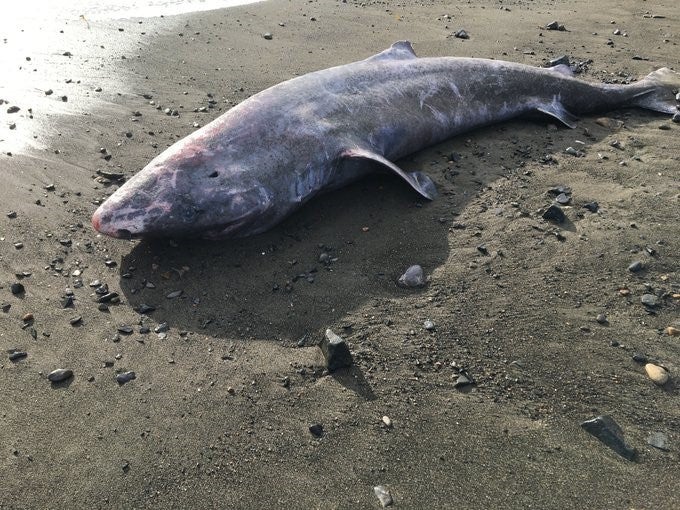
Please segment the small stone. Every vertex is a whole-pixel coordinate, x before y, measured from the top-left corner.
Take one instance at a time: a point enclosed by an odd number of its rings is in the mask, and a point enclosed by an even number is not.
[[[122,385],[132,380],[136,379],[136,375],[134,371],[127,371],[129,372],[124,372],[116,375],[116,381],[121,385]]]
[[[408,287],[412,288],[425,286],[426,282],[423,269],[420,265],[411,265],[406,271],[398,280],[398,284],[404,287]]]
[[[387,416],[386,415],[382,417],[382,421],[383,425],[387,428],[391,428],[393,427],[393,423],[391,419]]]
[[[671,117],[672,122],[676,123],[680,123],[680,113],[677,113],[673,114],[672,119]]]
[[[379,485],[374,487],[374,492],[376,496],[379,500],[382,507],[384,508],[393,505],[393,499],[388,489],[385,486]]]
[[[72,326],[77,326],[81,324],[82,324],[83,319],[82,316],[78,316],[70,319],[69,321]]]
[[[139,313],[142,314],[147,314],[152,312],[156,309],[154,308],[156,307],[143,303],[134,309]]]
[[[27,357],[27,352],[21,351],[13,351],[9,353],[9,360],[15,362]]]
[[[470,37],[466,30],[462,29],[454,33],[454,35],[456,38],[463,39],[469,39]]]
[[[598,314],[596,318],[596,322],[603,325],[608,324],[608,320],[605,314]]]
[[[104,294],[97,298],[97,302],[100,303],[106,303],[110,302],[119,296],[118,293],[114,292],[108,292]]]
[[[263,38],[266,40],[272,40],[273,38],[273,37],[272,33],[268,32],[267,32],[263,34]]]
[[[124,334],[128,335],[133,333],[133,329],[130,325],[122,324],[117,327],[117,331],[123,334]]]
[[[327,367],[330,373],[340,368],[348,367],[352,365],[353,361],[349,348],[344,339],[337,335],[328,328],[320,344],[320,347],[325,358]]]
[[[592,213],[597,213],[599,209],[599,203],[595,201],[587,203],[583,205],[583,207]]]
[[[73,374],[72,370],[68,369],[56,369],[48,374],[47,379],[54,383],[60,382],[72,378]]]
[[[649,435],[647,439],[647,443],[652,446],[658,449],[665,451],[669,451],[670,449],[668,443],[668,439],[667,435],[661,432],[655,432]]]
[[[10,290],[13,295],[19,295],[24,293],[25,291],[23,284],[16,282],[18,283],[12,283],[10,287]]]
[[[549,61],[548,63],[548,67],[554,67],[559,65],[563,65],[570,66],[570,61],[568,56],[567,55],[563,55],[561,56],[556,58]]]
[[[564,193],[560,193],[555,199],[556,202],[561,205],[568,205],[571,201],[571,196],[568,195]]]
[[[561,24],[557,21],[552,21],[546,25],[546,29],[549,30],[553,30],[564,31],[566,30],[565,26]]]
[[[648,359],[644,354],[636,353],[632,356],[632,360],[638,363],[646,363]]]
[[[604,415],[587,420],[581,423],[582,428],[612,449],[618,454],[628,460],[633,461],[637,454],[636,450],[625,443],[623,436],[623,432],[619,425],[610,416]]]
[[[17,217],[17,212],[15,211],[8,211],[6,215],[8,219],[13,219]]]
[[[30,322],[34,320],[34,314],[29,312],[29,313],[24,314],[22,317],[22,321],[26,323]]]
[[[52,89],[48,89],[44,91],[44,94],[49,96],[53,94],[53,90]]]
[[[542,215],[542,218],[549,221],[553,221],[558,223],[562,223],[566,220],[566,216],[560,207],[554,204],[546,209]]]
[[[320,424],[314,424],[308,427],[310,432],[314,437],[319,438],[323,436],[324,432],[323,426]]]
[[[664,331],[668,336],[679,336],[680,334],[680,329],[676,328],[672,326],[669,326],[665,328]]]
[[[8,114],[12,114],[17,112],[20,111],[20,107],[16,106],[10,106],[7,110],[7,112]]]
[[[644,368],[647,375],[654,383],[661,386],[665,384],[669,381],[670,376],[666,369],[657,365],[651,363],[647,363]]]
[[[166,295],[166,298],[169,299],[174,299],[181,296],[183,294],[183,290],[175,290],[177,291],[173,291]]]
[[[435,329],[435,325],[433,321],[428,319],[424,321],[424,328],[429,331],[433,331]]]
[[[565,149],[565,153],[576,157],[580,157],[583,156],[583,152],[574,148],[570,146]]]
[[[473,381],[471,377],[464,373],[460,373],[457,378],[456,382],[454,383],[454,387],[456,388],[460,388],[468,386],[473,384]]]
[[[648,294],[643,294],[641,297],[641,303],[645,306],[651,308],[653,308],[659,305],[659,299],[656,295],[647,293]]]
[[[628,271],[635,273],[640,272],[644,267],[644,266],[643,262],[639,261],[633,261],[628,267]]]

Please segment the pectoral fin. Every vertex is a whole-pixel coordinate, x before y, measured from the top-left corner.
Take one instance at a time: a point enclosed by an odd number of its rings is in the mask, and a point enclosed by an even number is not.
[[[564,107],[559,101],[554,101],[551,103],[541,105],[536,108],[536,110],[552,117],[558,120],[568,127],[573,129],[577,127],[576,121],[579,119],[567,110]]]
[[[342,158],[361,159],[365,159],[375,162],[397,174],[421,195],[429,200],[433,200],[437,195],[435,183],[425,174],[421,172],[406,172],[380,154],[369,150],[358,148],[345,150],[341,155]]]

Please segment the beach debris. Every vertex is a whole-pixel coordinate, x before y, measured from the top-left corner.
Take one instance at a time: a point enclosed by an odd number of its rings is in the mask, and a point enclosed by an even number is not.
[[[384,485],[379,485],[374,487],[374,492],[380,503],[383,508],[393,505],[393,499],[389,491]]]
[[[405,272],[398,280],[398,284],[404,287],[421,287],[426,284],[426,280],[424,274],[423,268],[419,265],[411,265]]]
[[[669,326],[665,328],[664,331],[668,336],[679,336],[680,334],[680,329],[676,328],[672,326]]]
[[[58,368],[60,369],[56,369],[49,373],[47,377],[50,382],[56,383],[64,381],[72,377],[73,375],[73,371],[69,369]]]
[[[652,363],[647,363],[644,368],[647,375],[654,383],[660,386],[664,385],[668,381],[670,377],[669,373],[666,369],[662,367]]]
[[[352,356],[348,346],[344,339],[339,336],[329,329],[327,329],[321,342],[320,347],[325,359],[328,370],[332,372],[338,369],[351,366],[353,362]]]
[[[631,461],[635,460],[637,453],[635,449],[625,443],[621,427],[617,424],[613,418],[607,415],[602,415],[585,421],[580,424],[584,430],[598,439],[618,454],[626,459]]]

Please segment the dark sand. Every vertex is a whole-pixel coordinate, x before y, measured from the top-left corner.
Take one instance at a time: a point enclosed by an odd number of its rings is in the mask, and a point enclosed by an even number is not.
[[[575,61],[592,60],[584,77],[595,81],[636,79],[661,66],[680,69],[680,14],[675,1],[483,1],[454,5],[449,2],[320,2],[274,1],[240,8],[152,20],[69,22],[6,35],[7,70],[25,77],[25,85],[0,96],[23,109],[15,115],[0,111],[0,240],[0,302],[12,305],[0,315],[0,347],[28,351],[25,360],[0,360],[1,409],[0,508],[379,508],[373,486],[386,485],[399,508],[679,508],[680,409],[676,379],[680,374],[680,338],[662,334],[667,325],[680,326],[680,162],[679,127],[664,116],[637,110],[608,113],[624,125],[616,131],[584,117],[575,131],[554,126],[550,120],[522,120],[476,131],[419,153],[399,164],[430,173],[440,189],[439,199],[425,204],[395,177],[379,176],[316,199],[276,229],[251,239],[213,243],[192,240],[122,241],[98,236],[89,225],[90,213],[118,186],[98,179],[97,170],[132,175],[164,148],[253,93],[302,73],[363,58],[407,38],[421,56],[451,55],[500,58],[538,65],[565,53]],[[639,456],[628,462],[582,430],[579,423],[602,413],[614,417]],[[328,326],[348,340],[356,362],[354,369],[326,376],[317,343]],[[546,190],[561,183],[574,191],[562,228],[542,220],[538,211],[552,202]],[[411,264],[422,264],[431,280],[425,289],[410,292],[394,285],[399,274]],[[632,357],[636,352],[667,366],[673,379],[663,387],[655,386]],[[89,282],[102,280],[122,299],[102,313]],[[53,30],[49,50],[28,54],[21,40],[37,30]],[[46,374],[58,367],[73,369],[72,380],[51,386]],[[458,392],[454,363],[475,378],[476,386]],[[646,444],[653,431],[668,435],[670,452]],[[639,302],[645,292],[658,295],[659,305],[650,311]],[[24,272],[25,295],[13,296],[9,286]],[[116,373],[135,370],[137,379],[119,387]],[[143,302],[157,307],[147,318],[133,310]],[[67,287],[74,291],[74,308],[61,308]],[[324,437],[314,438],[307,427],[318,423],[324,426]],[[556,19],[569,31],[547,31],[542,27]],[[644,262],[644,271],[633,274],[626,269],[635,259]],[[134,326],[134,334],[115,336],[119,324]],[[579,159],[563,152],[569,145],[585,151]],[[460,27],[470,32],[469,41],[451,37]],[[166,339],[152,330],[165,321],[169,326]],[[318,260],[324,250],[337,260],[326,266]],[[582,209],[591,200],[600,203],[598,214]],[[165,116],[163,108],[178,109],[180,117]],[[194,114],[211,98],[216,107]],[[142,94],[150,94],[162,110],[156,110]],[[380,420],[386,414],[394,424],[390,430]],[[609,324],[594,321],[603,312]]]

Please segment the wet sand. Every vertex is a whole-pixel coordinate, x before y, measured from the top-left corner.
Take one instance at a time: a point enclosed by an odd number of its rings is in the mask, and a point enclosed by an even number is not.
[[[572,131],[545,119],[521,120],[478,130],[413,155],[399,165],[431,174],[441,193],[436,201],[425,204],[398,179],[380,175],[316,199],[272,231],[249,239],[219,242],[189,240],[121,241],[98,236],[88,221],[97,204],[163,149],[259,90],[306,72],[367,57],[402,39],[409,39],[420,56],[450,55],[499,58],[537,65],[564,54],[586,65],[584,80],[635,80],[664,65],[679,70],[679,15],[673,2],[479,2],[456,5],[446,3],[274,1],[237,8],[153,19],[114,21],[74,20],[3,34],[7,72],[22,77],[0,91],[0,176],[0,327],[3,442],[1,508],[380,508],[372,487],[384,484],[400,508],[645,508],[678,506],[679,339],[663,332],[669,325],[680,329],[680,167],[679,126],[664,116],[634,109],[605,114],[622,125],[607,127],[588,116]],[[603,414],[613,417],[638,455],[634,463],[624,459],[581,429],[582,421]],[[327,375],[318,343],[327,327],[346,338],[356,362],[351,369]],[[571,187],[572,203],[564,208],[568,220],[561,228],[542,219],[540,211],[552,203],[548,190],[559,185]],[[430,282],[421,290],[402,289],[394,283],[411,263],[423,265]],[[668,368],[671,381],[659,388],[646,377],[642,357]],[[30,46],[32,30],[54,34],[45,50]],[[52,384],[46,375],[56,368],[72,369],[73,378]],[[668,452],[647,444],[653,432],[666,434]],[[476,383],[461,389],[454,387],[461,369]],[[101,308],[101,284],[119,296]],[[137,379],[118,385],[115,375],[134,370]],[[544,29],[554,19],[565,25],[565,32]],[[656,307],[641,304],[644,294],[656,296]],[[28,356],[10,362],[9,351],[25,351]],[[309,433],[313,424],[324,426],[321,439]],[[13,296],[10,284],[22,283],[25,292]],[[565,154],[566,147],[578,147],[584,157]],[[642,272],[627,270],[633,261],[642,261]],[[144,315],[137,312],[143,304],[156,309]],[[462,27],[471,39],[452,37]],[[596,200],[596,214],[582,207]]]

